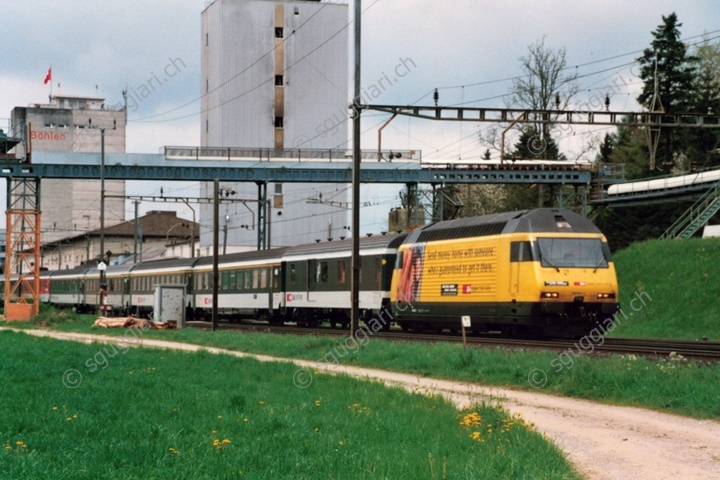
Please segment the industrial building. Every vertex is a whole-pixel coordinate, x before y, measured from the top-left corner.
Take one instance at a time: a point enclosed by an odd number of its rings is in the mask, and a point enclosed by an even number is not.
[[[15,156],[31,162],[33,151],[74,152],[92,152],[100,154],[103,137],[106,153],[125,153],[126,143],[125,110],[105,105],[105,98],[99,97],[50,96],[50,104],[32,104],[26,107],[15,107],[11,114],[11,125],[15,136],[25,140],[15,147]],[[64,238],[77,236],[100,227],[101,181],[93,180],[43,179],[39,207],[42,212],[42,243],[57,242]],[[104,182],[105,194],[114,196],[105,200],[105,224],[114,224],[124,220],[124,199],[117,197],[125,195],[125,180],[114,180]],[[100,251],[91,252],[91,258],[99,257]]]
[[[323,158],[321,150],[348,149],[348,6],[344,2],[273,0],[214,0],[201,14],[201,87],[203,96],[201,119],[201,141],[203,147],[226,147],[253,150],[265,158],[291,155],[300,161],[311,156]],[[293,245],[349,235],[348,202],[351,194],[347,185],[278,183],[265,185],[250,183],[222,184],[223,201],[220,211],[221,228],[227,230],[227,252],[257,248],[258,243],[259,199],[267,206],[267,234],[273,246]],[[200,213],[202,249],[207,253],[212,242],[212,208],[204,205]],[[207,182],[201,189],[201,196],[212,197],[213,184]]]

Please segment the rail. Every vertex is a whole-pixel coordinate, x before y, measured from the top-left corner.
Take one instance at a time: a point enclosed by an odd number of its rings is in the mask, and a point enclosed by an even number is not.
[[[602,343],[593,344],[592,352],[631,354],[647,356],[681,356],[689,358],[720,361],[720,341],[700,341],[604,337]],[[547,340],[500,337],[496,335],[483,335],[477,336],[473,334],[466,338],[467,343],[476,346],[484,346],[546,350],[564,350],[577,347],[578,340],[568,340],[556,339]],[[221,324],[221,329],[232,330],[302,335],[310,335],[347,336],[349,330],[339,328],[323,327],[307,328],[290,325],[280,326],[256,323],[233,324],[225,323]],[[458,343],[463,341],[461,335],[456,333],[406,333],[394,328],[387,332],[375,332],[374,338],[407,342],[453,342]],[[209,328],[209,322],[195,321],[187,325],[200,329]]]

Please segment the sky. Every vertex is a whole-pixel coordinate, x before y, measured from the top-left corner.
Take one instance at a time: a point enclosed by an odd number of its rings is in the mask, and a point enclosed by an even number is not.
[[[528,45],[544,39],[545,45],[554,49],[566,48],[567,73],[577,73],[579,91],[572,106],[595,104],[610,87],[612,110],[639,111],[635,99],[641,87],[631,63],[651,44],[651,34],[668,14],[676,12],[681,23],[681,37],[696,43],[705,32],[712,38],[720,36],[720,2],[713,0],[639,0],[632,3],[618,0],[507,0],[363,0],[361,85],[368,92],[384,86],[373,104],[432,105],[432,91],[438,87],[440,106],[504,107],[513,86],[512,78],[522,74],[520,58],[527,54]],[[137,89],[173,62],[178,72],[128,112],[127,152],[158,152],[164,145],[200,145],[200,15],[207,0],[68,0],[2,0],[4,24],[0,36],[4,50],[0,58],[0,128],[5,128],[13,107],[46,102],[51,89],[42,83],[51,65],[53,94],[104,96],[111,106],[122,101],[122,88]],[[431,121],[398,117],[383,130],[383,148],[421,150],[424,160],[477,160],[487,147],[476,140],[491,124]],[[367,200],[383,208],[363,217],[363,231],[382,231],[388,209],[401,204],[395,189],[367,191]],[[560,132],[556,139],[569,158],[577,158],[586,142],[613,129],[594,128]],[[362,148],[377,149],[377,130],[389,116],[369,111],[363,115]],[[186,182],[164,184],[165,196],[197,196],[198,185]],[[127,195],[159,193],[160,183],[128,182]],[[168,205],[143,205],[140,213]],[[350,0],[348,24],[352,21],[353,4]],[[594,159],[594,151],[579,158]],[[179,207],[180,214],[188,218],[190,214]]]

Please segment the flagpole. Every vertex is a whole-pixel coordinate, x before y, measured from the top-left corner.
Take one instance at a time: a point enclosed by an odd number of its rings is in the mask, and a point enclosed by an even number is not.
[[[49,84],[50,82],[50,95],[49,100],[51,104],[53,100],[53,88],[52,69],[52,65],[51,65],[48,71],[48,74],[50,79]]]

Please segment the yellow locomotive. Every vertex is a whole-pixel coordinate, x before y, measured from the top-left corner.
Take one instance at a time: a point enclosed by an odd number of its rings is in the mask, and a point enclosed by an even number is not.
[[[391,288],[391,314],[403,329],[421,330],[427,327],[455,330],[460,328],[461,316],[470,315],[473,332],[498,331],[511,336],[516,335],[578,337],[599,326],[607,327],[619,308],[617,279],[606,238],[589,219],[566,209],[536,209],[437,222],[410,233],[398,250]]]

